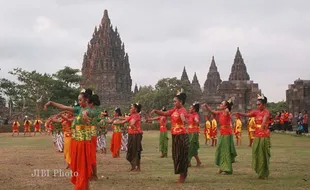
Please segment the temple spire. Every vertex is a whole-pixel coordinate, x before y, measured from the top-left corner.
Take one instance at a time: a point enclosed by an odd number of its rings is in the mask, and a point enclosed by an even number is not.
[[[222,81],[215,62],[214,56],[212,56],[211,64],[210,65],[208,75],[207,73],[207,78],[204,84],[204,89],[203,94],[206,95],[213,95],[217,93],[217,89],[219,85],[220,85]]]
[[[181,78],[181,81],[185,83],[190,84],[190,83],[186,70],[185,66],[184,66]]]
[[[229,81],[242,80],[250,80],[249,74],[247,73],[247,69],[241,54],[238,46],[237,51],[235,57],[234,62],[232,66],[231,71],[229,78]]]
[[[193,78],[191,86],[193,91],[193,97],[194,101],[196,101],[200,99],[202,94],[201,86],[200,85],[195,71]]]

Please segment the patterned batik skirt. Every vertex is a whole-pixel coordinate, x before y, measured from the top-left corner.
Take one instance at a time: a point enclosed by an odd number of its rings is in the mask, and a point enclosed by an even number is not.
[[[178,135],[172,135],[172,156],[174,164],[174,168],[175,174],[180,174],[182,173],[187,174],[188,168],[188,163],[189,145],[189,141],[188,134],[182,134]]]
[[[142,145],[142,141],[143,135],[141,134],[129,134],[128,137],[128,149],[126,157],[127,160],[131,163],[132,167],[134,167],[138,166],[141,159],[141,153],[143,150]]]

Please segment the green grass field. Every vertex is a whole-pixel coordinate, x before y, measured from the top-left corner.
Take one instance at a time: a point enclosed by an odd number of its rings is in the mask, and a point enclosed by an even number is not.
[[[185,184],[174,184],[178,176],[174,174],[170,149],[168,158],[159,158],[158,145],[158,131],[149,131],[144,134],[143,140],[142,169],[141,173],[133,173],[127,172],[129,165],[125,158],[125,154],[121,153],[121,158],[113,159],[109,151],[106,155],[97,153],[98,172],[99,180],[95,182],[91,182],[91,189],[165,189],[277,189],[310,189],[310,138],[306,137],[296,137],[291,135],[281,134],[272,134],[271,162],[270,169],[271,174],[268,180],[259,180],[254,172],[251,168],[251,148],[248,147],[248,142],[246,131],[244,131],[241,146],[236,147],[238,155],[236,161],[233,165],[234,171],[234,175],[223,175],[217,174],[218,169],[214,164],[214,158],[215,148],[205,145],[203,135],[200,136],[201,147],[199,152],[201,160],[203,164],[202,168],[191,167],[189,170],[189,175]],[[66,166],[62,153],[56,153],[50,136],[23,137],[23,133],[18,137],[12,137],[7,133],[0,133],[0,153],[1,157],[0,162],[0,189],[6,190],[11,189],[56,189],[60,190],[73,189],[69,177],[61,177],[58,175],[55,177],[32,177],[31,175],[35,169],[60,169],[64,171]],[[107,142],[109,146],[111,134],[109,131]],[[192,160],[192,166],[196,165],[195,160]],[[171,140],[169,140],[169,145],[171,148]]]

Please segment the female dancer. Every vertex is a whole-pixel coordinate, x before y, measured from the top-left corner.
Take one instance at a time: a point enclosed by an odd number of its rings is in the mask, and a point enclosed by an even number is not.
[[[131,167],[130,171],[140,171],[141,169],[141,152],[143,151],[142,146],[142,138],[143,132],[141,128],[141,118],[139,113],[140,113],[142,106],[138,103],[136,103],[131,105],[130,114],[130,116],[123,121],[114,121],[113,124],[115,125],[128,123],[129,125],[127,131],[128,129],[128,149],[127,153],[126,158],[130,163]]]
[[[257,173],[260,179],[264,179],[268,177],[269,175],[269,160],[271,155],[270,152],[270,132],[268,127],[268,123],[270,116],[270,112],[266,109],[267,99],[268,98],[263,95],[259,95],[257,99],[257,110],[246,114],[247,113],[238,113],[239,115],[247,117],[255,117],[256,128],[255,131],[254,136],[255,136],[253,145],[252,150],[252,166],[253,170]]]
[[[210,137],[211,135],[212,142],[211,146],[217,146],[217,125],[216,114],[212,114],[211,128],[210,133]]]
[[[167,120],[166,116],[158,116],[160,117],[148,118],[147,121],[159,121],[160,125],[160,129],[159,144],[159,150],[161,154],[160,156],[161,158],[166,157],[167,157],[168,149],[168,137],[166,123],[167,125]],[[160,110],[164,112],[168,110],[164,109],[166,108],[164,107]]]
[[[61,123],[63,130],[64,134],[63,147],[64,158],[67,164],[67,168],[65,169],[69,169],[70,168],[71,160],[71,126],[73,118],[73,116],[72,112],[62,112],[57,115],[58,117],[58,119],[52,119],[53,122],[56,122]]]
[[[120,156],[121,143],[122,137],[121,125],[113,123],[113,132],[111,140],[110,149],[110,150],[112,153],[112,157],[115,158],[119,158]],[[117,107],[114,112],[114,118],[113,120],[109,120],[108,123],[112,123],[115,119],[120,119],[118,118],[122,116],[121,111],[121,109]]]
[[[95,94],[93,94],[88,101],[88,105],[90,109],[88,110],[89,112],[90,121],[91,131],[91,151],[92,169],[92,180],[96,180],[98,179],[97,174],[96,160],[97,140],[97,128],[99,128],[99,124],[98,120],[100,120],[100,108],[99,110],[100,103],[99,96]]]
[[[44,106],[47,110],[47,106],[51,105],[60,109],[69,111],[73,112],[76,117],[73,121],[72,126],[71,155],[71,163],[70,168],[71,166],[72,173],[78,173],[78,176],[74,175],[71,177],[71,181],[75,186],[75,190],[85,189],[88,190],[89,188],[89,181],[91,177],[92,173],[92,168],[91,164],[92,164],[90,156],[91,146],[91,133],[90,126],[87,126],[87,122],[89,122],[88,113],[84,111],[88,111],[87,104],[89,99],[93,92],[89,89],[85,89],[87,90],[82,90],[78,97],[79,106],[75,106],[73,107],[60,104],[50,101]]]
[[[42,134],[41,127],[42,122],[39,117],[34,121],[34,137],[36,134],[36,132],[40,132],[40,134]]]
[[[106,140],[107,128],[107,124],[106,122],[108,118],[108,114],[106,110],[105,110],[102,115],[102,119],[101,119],[99,124],[100,126],[99,130],[97,132],[97,149],[100,150],[101,150],[101,154],[106,154]]]
[[[189,140],[185,125],[187,112],[184,106],[186,99],[186,95],[182,90],[177,93],[173,100],[174,102],[174,108],[170,110],[165,112],[158,110],[154,110],[150,113],[155,113],[158,115],[164,116],[168,116],[171,118],[171,122],[172,146],[172,156],[174,163],[174,168],[175,174],[180,174],[179,180],[176,182],[180,183],[184,183],[185,180],[187,176],[188,168],[189,141]]]
[[[121,151],[127,152],[128,150],[128,146],[127,148],[128,142],[128,131],[127,133],[128,124],[124,124],[122,128],[122,134],[121,147]],[[129,116],[128,114],[125,114],[125,118],[126,120]]]
[[[190,106],[189,110],[190,114],[187,115],[189,126],[188,130],[189,142],[189,165],[187,166],[191,167],[191,161],[192,157],[195,157],[197,163],[197,167],[201,166],[201,162],[198,155],[199,145],[199,135],[200,131],[199,124],[200,118],[198,112],[199,114],[200,104],[197,102],[194,103],[194,104]]]
[[[19,126],[20,126],[19,122],[15,119],[12,125],[13,132],[12,135],[13,137],[15,132],[16,133],[17,133],[19,137]]]
[[[211,109],[211,107],[206,104],[205,103],[205,107],[213,114],[216,114],[219,118],[219,122],[221,127],[220,130],[221,135],[219,139],[219,143],[216,150],[215,158],[215,162],[218,167],[219,165],[219,173],[220,175],[223,171],[226,174],[231,174],[233,173],[232,164],[233,163],[235,162],[235,158],[237,155],[234,144],[232,132],[231,120],[231,116],[230,112],[232,108],[233,104],[231,100],[227,100],[229,101],[223,101],[220,105],[220,109],[219,111],[215,111]]]
[[[211,124],[209,120],[209,117],[207,116],[205,116],[205,120],[206,120],[204,132],[205,138],[205,144],[207,145],[211,138],[210,133],[211,128]]]
[[[27,115],[24,121],[24,135],[25,137],[26,133],[30,134],[28,135],[31,136],[30,131],[30,127],[32,123],[31,122],[28,118]]]
[[[241,142],[242,128],[242,123],[239,115],[236,115],[236,118],[234,128],[234,132],[236,139],[236,144],[238,147],[239,143],[241,146]]]
[[[248,120],[248,131],[249,143],[249,147],[253,147],[252,146],[254,139],[255,125],[256,125],[255,123],[255,119],[254,117],[250,117]]]

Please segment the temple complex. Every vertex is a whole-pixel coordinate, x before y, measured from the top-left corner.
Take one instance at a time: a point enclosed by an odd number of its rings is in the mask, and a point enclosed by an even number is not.
[[[82,70],[83,81],[81,86],[86,87],[91,87],[97,95],[98,94],[103,105],[111,105],[115,106],[129,103],[132,93],[131,89],[132,85],[132,81],[130,73],[130,67],[128,54],[125,51],[125,46],[121,39],[117,28],[112,26],[107,11],[106,9],[98,29],[96,26],[92,38],[88,44],[86,53],[84,55]]]
[[[200,101],[207,103],[211,106],[215,108],[224,100],[229,100],[227,99],[232,98],[235,106],[233,107],[233,111],[246,112],[252,109],[256,108],[257,94],[261,93],[257,83],[254,83],[250,78],[245,64],[239,49],[238,47],[237,50],[234,61],[232,66],[230,75],[227,81],[222,81],[216,65],[214,57],[212,57],[211,63],[204,86],[203,92]],[[197,83],[195,79],[195,83],[191,83],[192,89],[197,88]],[[182,76],[188,76],[186,72],[184,75],[184,69]],[[184,81],[184,77],[180,79]],[[194,78],[197,77],[195,74]]]
[[[296,117],[299,112],[303,112],[304,110],[310,111],[310,80],[303,80],[299,79],[294,81],[294,84],[290,84],[288,87],[288,90],[286,90],[286,101],[288,105],[289,111],[290,112]]]

